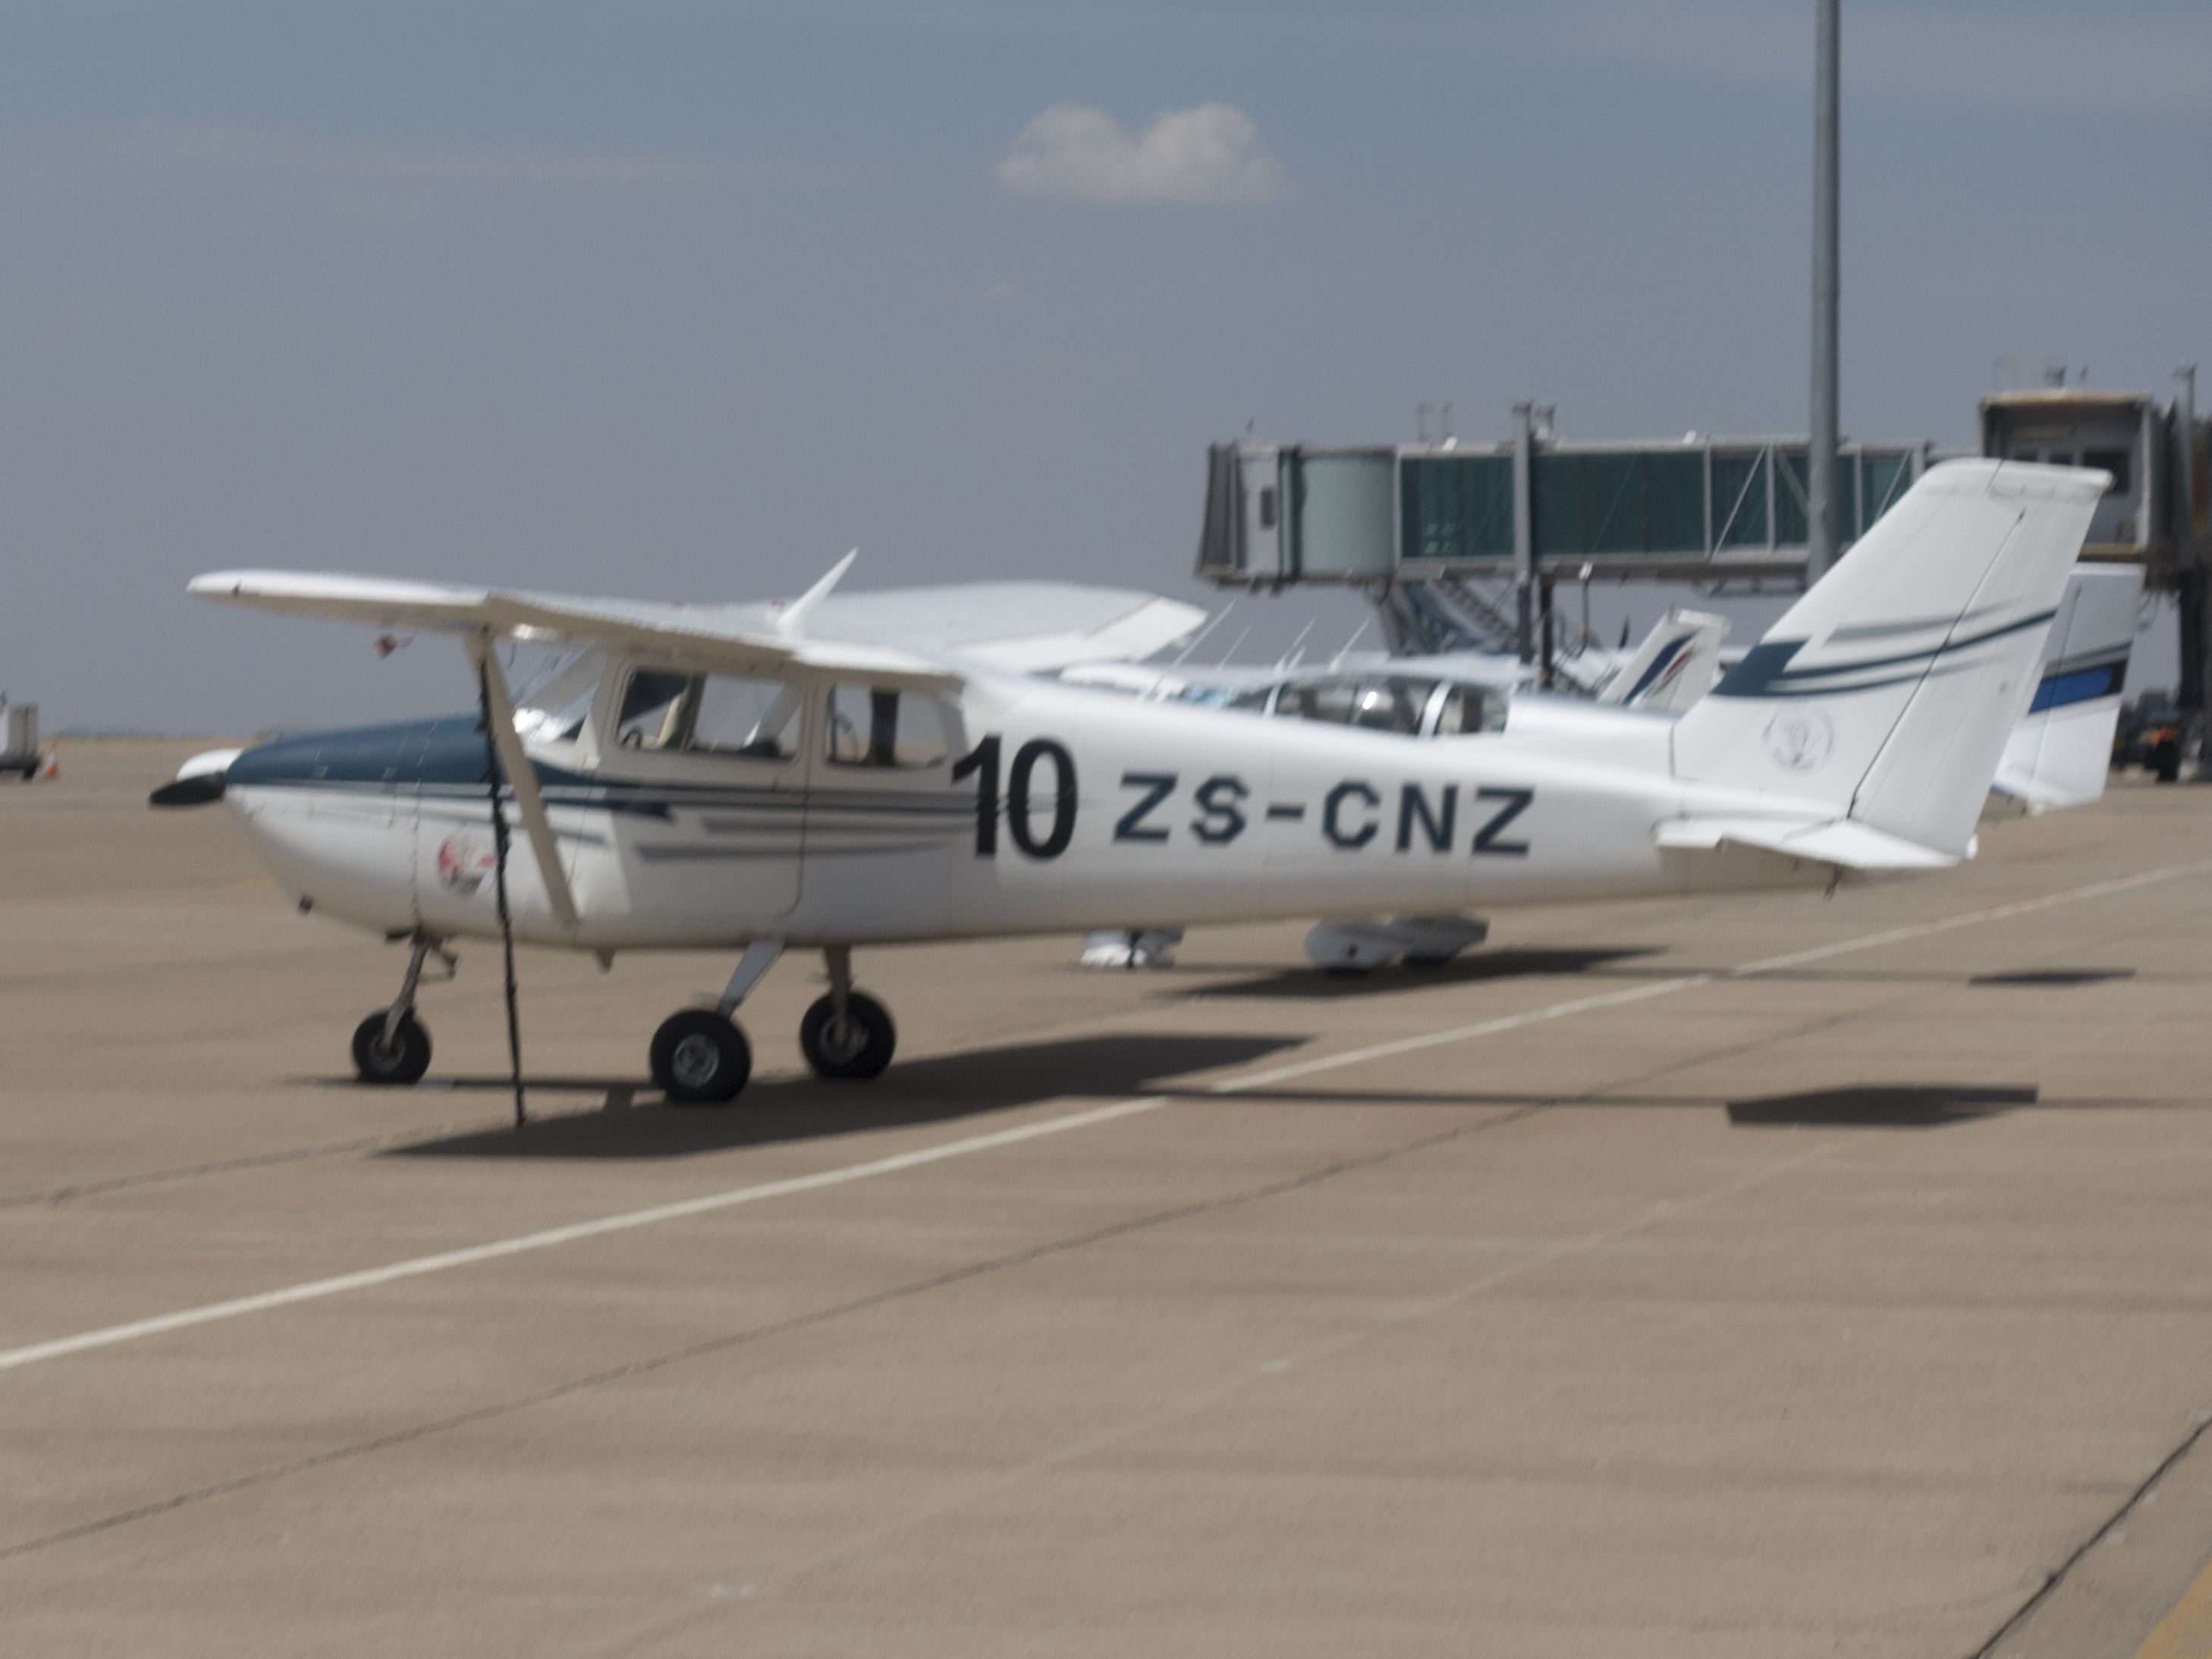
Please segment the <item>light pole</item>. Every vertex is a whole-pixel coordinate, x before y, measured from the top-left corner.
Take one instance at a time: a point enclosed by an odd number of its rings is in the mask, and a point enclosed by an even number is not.
[[[1839,525],[1837,467],[1838,437],[1838,211],[1839,0],[1817,0],[1813,315],[1810,436],[1807,483],[1808,532],[1808,582],[1817,580],[1834,562],[1838,554]]]

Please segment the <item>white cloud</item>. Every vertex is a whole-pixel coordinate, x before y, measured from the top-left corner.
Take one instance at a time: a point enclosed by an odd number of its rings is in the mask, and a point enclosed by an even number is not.
[[[1009,193],[1092,203],[1255,204],[1274,201],[1285,189],[1282,167],[1259,140],[1255,125],[1243,111],[1227,104],[1211,103],[1158,115],[1133,138],[1112,116],[1097,107],[1064,103],[1047,109],[1020,132],[996,170],[1000,187]]]
[[[105,149],[119,159],[243,170],[304,173],[374,179],[497,184],[519,182],[722,184],[754,182],[769,176],[771,170],[747,163],[644,155],[566,152],[524,148],[427,146],[380,143],[337,143],[300,137],[282,130],[209,123],[146,120],[119,134]]]

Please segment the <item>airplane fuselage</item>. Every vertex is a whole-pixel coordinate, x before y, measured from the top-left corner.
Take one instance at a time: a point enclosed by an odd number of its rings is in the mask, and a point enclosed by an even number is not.
[[[1665,723],[1623,716],[1602,763],[1490,735],[1436,741],[1145,702],[1031,679],[977,676],[942,704],[943,754],[927,764],[875,766],[831,758],[829,684],[794,682],[796,735],[785,756],[635,750],[611,742],[626,668],[608,672],[589,714],[569,735],[527,744],[579,917],[573,931],[558,921],[526,838],[513,835],[508,891],[518,937],[590,950],[727,947],[771,937],[797,946],[1256,919],[1445,911],[1826,881],[1828,872],[1769,857],[1688,857],[1655,845],[1654,828],[1723,793],[1670,775]],[[372,930],[450,937],[496,934],[486,746],[477,720],[466,716],[278,740],[231,763],[226,796],[284,886],[317,909]]]

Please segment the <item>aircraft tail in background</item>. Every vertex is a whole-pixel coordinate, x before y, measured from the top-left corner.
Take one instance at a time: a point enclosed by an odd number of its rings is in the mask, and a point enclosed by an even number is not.
[[[1702,699],[1720,677],[1719,653],[1729,625],[1726,618],[1671,606],[1635,652],[1601,687],[1595,700],[1600,703],[1680,714]]]
[[[2075,570],[2049,636],[2039,684],[2001,760],[1993,787],[2034,812],[2087,804],[2100,798],[2105,788],[2144,584],[2139,568],[2083,568]]]
[[[1975,823],[2009,737],[2036,691],[2046,638],[2108,475],[2095,471],[1965,459],[1931,468],[1674,728],[1674,769],[1679,777],[1831,808],[1846,840],[1871,840],[1939,864],[1969,855]]]

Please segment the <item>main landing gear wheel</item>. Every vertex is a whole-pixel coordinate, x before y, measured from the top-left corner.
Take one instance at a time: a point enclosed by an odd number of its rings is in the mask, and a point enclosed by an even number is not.
[[[356,1029],[352,1040],[352,1055],[359,1078],[365,1085],[406,1086],[418,1082],[427,1071],[431,1054],[430,1036],[410,1012],[403,1014],[392,1036],[386,1040],[389,1010],[380,1010],[366,1018]]]
[[[805,1058],[817,1075],[830,1079],[864,1079],[875,1078],[889,1066],[896,1047],[896,1030],[889,1013],[881,1004],[865,994],[852,991],[845,994],[842,1011],[836,993],[824,995],[811,1005],[802,1019],[799,1038]]]
[[[650,1047],[650,1074],[672,1103],[688,1104],[722,1104],[732,1100],[747,1084],[751,1064],[750,1046],[735,1023],[712,1009],[687,1009],[670,1017],[656,1031]]]

